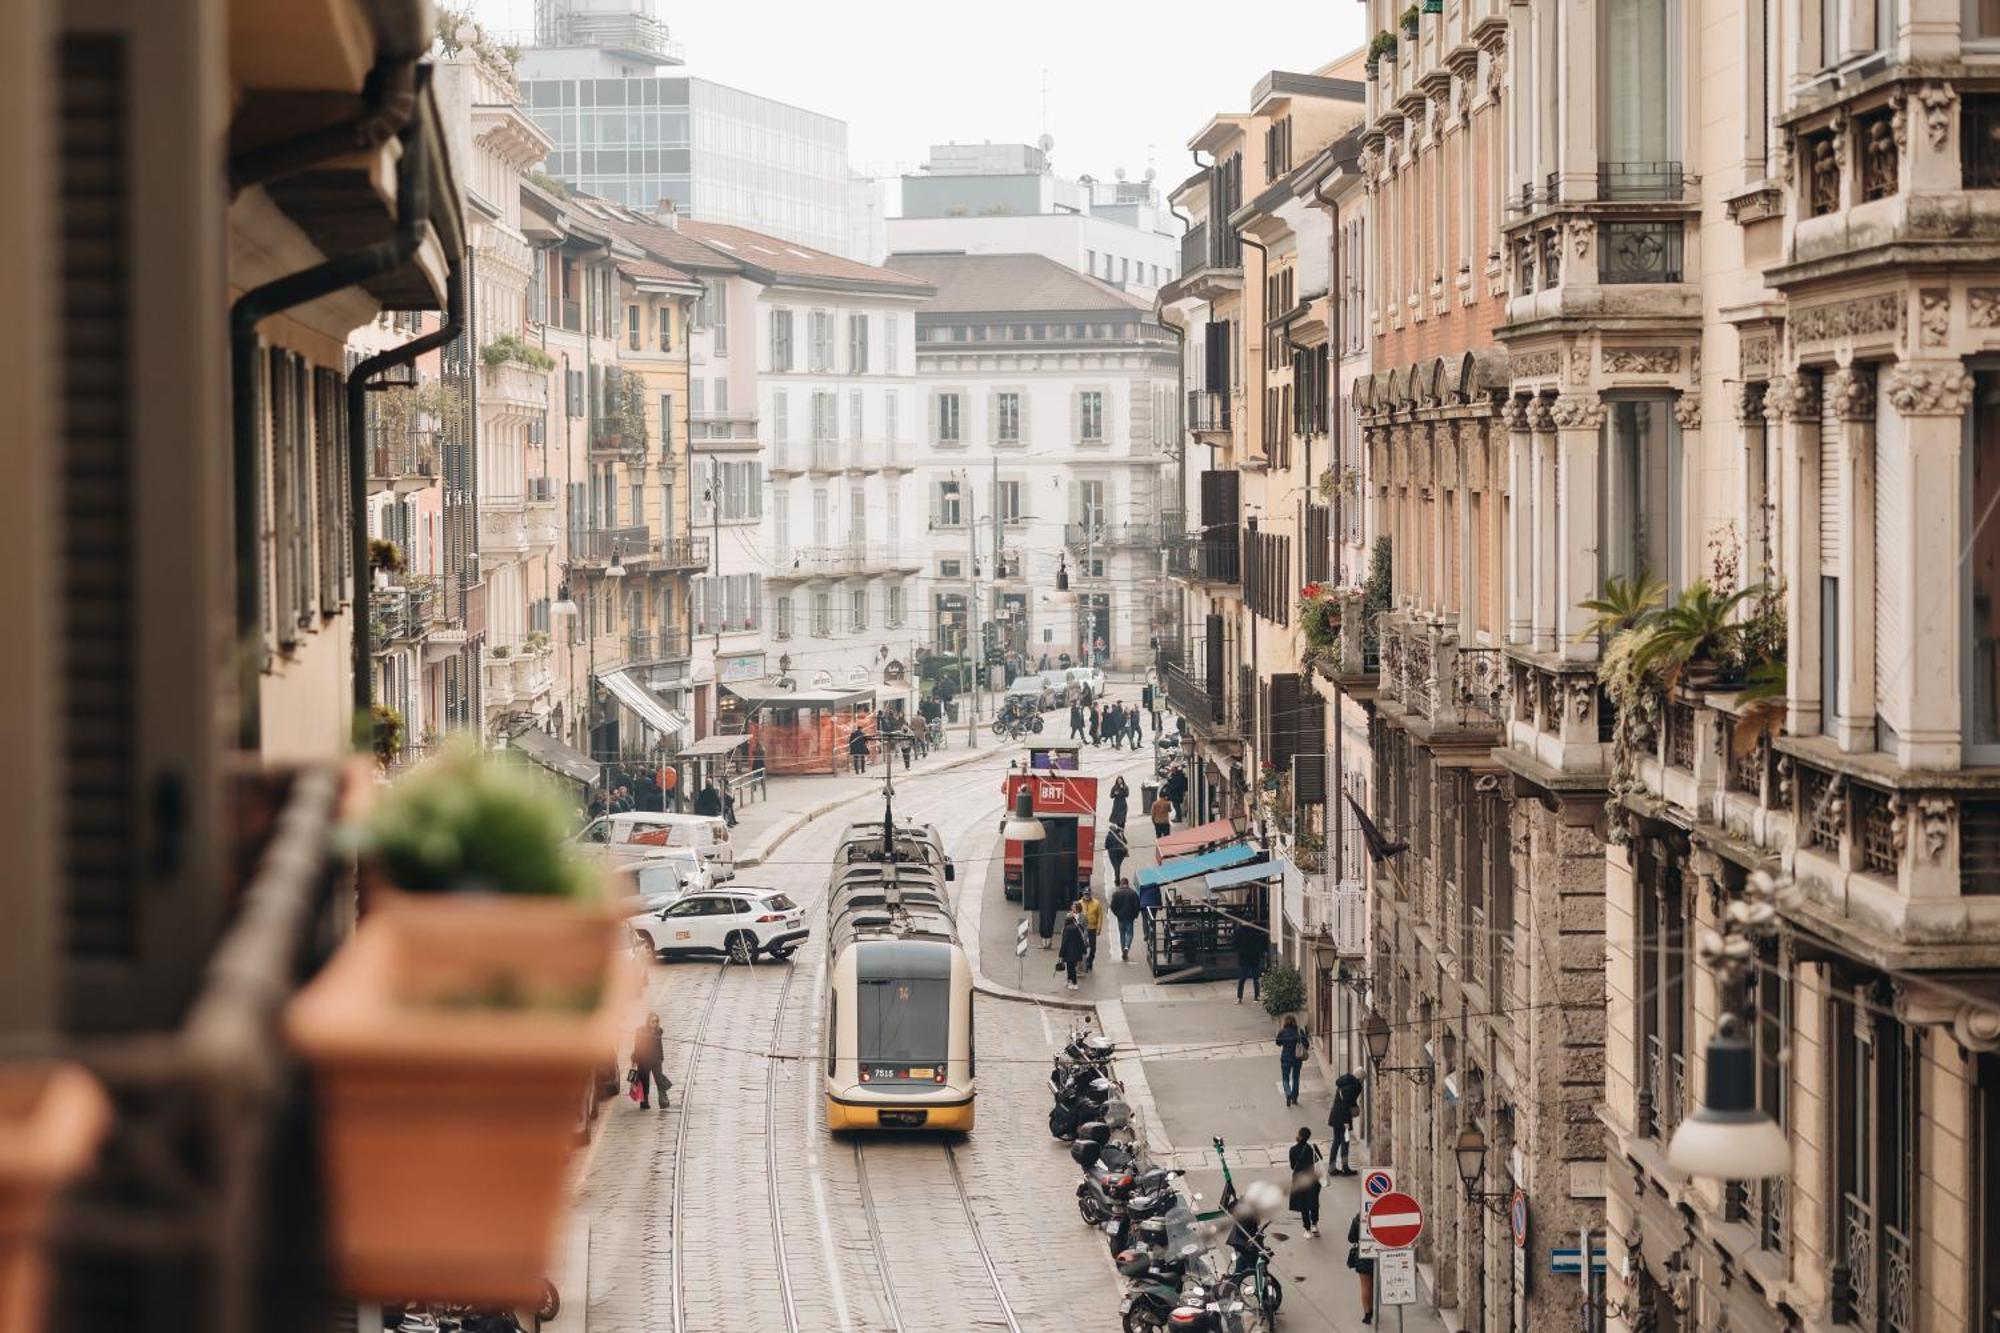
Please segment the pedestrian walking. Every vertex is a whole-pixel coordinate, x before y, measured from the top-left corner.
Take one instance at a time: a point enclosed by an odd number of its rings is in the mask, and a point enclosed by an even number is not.
[[[680,812],[681,806],[679,771],[675,766],[670,764],[661,766],[656,779],[662,794],[663,808],[668,811]]]
[[[856,724],[851,729],[847,744],[852,773],[859,775],[867,772],[867,737],[860,725]]]
[[[1129,709],[1126,714],[1127,735],[1131,749],[1136,753],[1141,747],[1143,737],[1141,715],[1137,709]]]
[[[1156,838],[1165,838],[1170,834],[1173,804],[1163,792],[1153,801],[1150,812]]]
[[[1363,1310],[1361,1322],[1365,1324],[1373,1324],[1373,1293],[1375,1262],[1373,1258],[1365,1258],[1361,1255],[1359,1246],[1361,1231],[1360,1213],[1356,1212],[1351,1219],[1348,1233],[1349,1249],[1346,1265],[1357,1274],[1361,1306]]]
[[[1105,841],[1106,854],[1111,866],[1113,884],[1120,882],[1122,876],[1122,867],[1130,855],[1129,841],[1121,822],[1114,822],[1107,833]]]
[[[1310,1141],[1310,1128],[1301,1127],[1289,1153],[1289,1162],[1292,1174],[1290,1205],[1300,1216],[1302,1227],[1308,1236],[1317,1236],[1320,1212],[1321,1175],[1317,1165],[1321,1156],[1320,1149]]]
[[[1087,935],[1079,912],[1073,909],[1068,914],[1064,924],[1058,955],[1059,965],[1066,974],[1066,990],[1078,990],[1078,966],[1084,959],[1088,951]]]
[[[721,816],[723,812],[723,801],[712,778],[705,781],[694,802],[694,814],[707,816]]]
[[[646,1020],[637,1030],[633,1042],[631,1080],[640,1092],[639,1109],[651,1109],[651,1092],[657,1089],[661,1109],[668,1109],[671,1081],[664,1074],[664,1045],[661,1021],[657,1014],[649,1014]]]
[[[1120,944],[1121,960],[1128,962],[1136,922],[1142,910],[1140,897],[1129,881],[1121,877],[1117,881],[1108,906],[1118,924]]]
[[[1335,1081],[1333,1102],[1328,1121],[1332,1136],[1328,1154],[1329,1174],[1352,1175],[1358,1174],[1350,1165],[1350,1137],[1353,1124],[1358,1115],[1358,1102],[1364,1084],[1354,1072],[1348,1071],[1341,1074]]]
[[[1070,738],[1082,741],[1085,737],[1085,714],[1080,701],[1073,698],[1069,708]]]
[[[1114,781],[1110,789],[1111,801],[1110,824],[1122,830],[1127,821],[1128,813],[1129,787],[1124,778],[1120,775]]]
[[[1188,783],[1186,772],[1182,765],[1176,763],[1171,769],[1160,790],[1162,794],[1169,802],[1176,817],[1181,813]]]
[[[1265,931],[1239,919],[1235,927],[1235,951],[1239,968],[1236,997],[1238,1003],[1242,1003],[1245,981],[1251,985],[1253,999],[1261,1000],[1261,974],[1266,947]]]
[[[1089,743],[1093,746],[1101,745],[1103,720],[1102,709],[1095,706],[1087,706],[1088,720]]]
[[[910,722],[910,732],[918,757],[924,757],[928,755],[930,747],[930,723],[921,711]]]
[[[1094,893],[1087,889],[1080,905],[1085,927],[1088,933],[1088,951],[1085,963],[1085,971],[1093,971],[1104,914],[1104,904]]]
[[[1280,1051],[1281,1087],[1288,1107],[1298,1103],[1301,1073],[1310,1050],[1308,1033],[1298,1023],[1295,1016],[1286,1015],[1274,1040]]]

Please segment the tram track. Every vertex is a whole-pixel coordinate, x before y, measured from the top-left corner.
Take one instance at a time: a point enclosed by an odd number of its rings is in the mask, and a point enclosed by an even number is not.
[[[672,1191],[669,1220],[671,1243],[671,1296],[672,1326],[676,1333],[687,1333],[684,1281],[683,1206],[687,1133],[695,1100],[695,1075],[701,1058],[707,1027],[722,991],[729,964],[725,960],[714,972],[706,1001],[692,1036],[688,1038],[689,1054],[684,1074],[673,1156]]]
[[[963,1225],[957,1260],[960,1270],[975,1266],[991,1290],[993,1305],[990,1310],[974,1310],[963,1305],[972,1295],[956,1278],[941,1216],[924,1208],[912,1216],[922,1229],[923,1246],[910,1245],[903,1261],[928,1273],[937,1274],[941,1260],[951,1316],[960,1321],[958,1326],[997,1329],[1021,1333],[1022,1327],[990,1249],[950,1139],[938,1139],[927,1145],[911,1140],[877,1140],[872,1146],[902,1164],[943,1162],[947,1182],[930,1181],[928,1169],[921,1184],[910,1178],[896,1182],[906,1200],[932,1201],[947,1195],[956,1200]],[[899,1296],[891,1244],[868,1169],[869,1145],[857,1136],[852,1144],[863,1214],[880,1274],[892,1328],[899,1333],[912,1326],[904,1318],[914,1293],[905,1288]],[[928,1307],[921,1300],[913,1307],[941,1314],[946,1307],[933,1289]],[[918,1333],[941,1325],[926,1319],[915,1325]]]
[[[787,1255],[778,1167],[777,1136],[777,1117],[778,1062],[774,1059],[767,1062],[765,1082],[765,1153],[767,1196],[780,1299],[787,1333],[801,1333]],[[771,1043],[774,1052],[781,1049],[788,999],[798,971],[797,963],[788,963],[786,976],[778,996]]]

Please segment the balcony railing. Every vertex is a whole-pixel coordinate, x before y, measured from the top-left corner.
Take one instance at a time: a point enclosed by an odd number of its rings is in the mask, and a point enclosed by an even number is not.
[[[1229,431],[1231,423],[1230,399],[1228,395],[1217,391],[1188,390],[1187,421],[1189,430],[1200,433],[1219,433]]]
[[[589,447],[592,452],[598,454],[615,454],[627,457],[633,457],[642,454],[646,446],[646,440],[643,434],[636,435],[625,429],[622,421],[616,418],[604,418],[593,422],[589,431]]]
[[[572,559],[608,564],[615,558],[621,561],[651,557],[651,543],[649,529],[642,525],[617,528],[603,528],[572,534]]]
[[[1196,536],[1188,535],[1167,543],[1169,574],[1192,582],[1232,586],[1241,583],[1239,529],[1231,527]]]
[[[709,568],[711,555],[709,538],[701,536],[685,536],[663,539],[658,544],[654,564],[657,568],[671,570],[704,571]]]
[[[427,584],[376,590],[370,597],[370,640],[376,651],[381,651],[392,645],[422,638],[430,623],[432,591]]]
[[[696,443],[730,441],[756,441],[759,418],[754,412],[710,411],[692,414],[689,422],[690,438]]]
[[[581,303],[575,300],[565,299],[560,302],[560,319],[561,327],[572,332],[580,332],[582,328],[581,311]]]
[[[836,545],[802,546],[774,550],[771,570],[765,577],[775,580],[875,577],[900,572],[911,572],[921,563],[913,556],[906,556],[898,546],[887,544],[848,543]]]
[[[1226,723],[1226,710],[1222,683],[1202,680],[1180,664],[1169,662],[1163,672],[1169,705],[1192,726],[1211,732]]]
[[[692,654],[692,626],[670,624],[647,628],[627,630],[625,642],[625,660],[629,664],[687,660]]]
[[[1456,700],[1461,720],[1465,726],[1498,730],[1504,726],[1509,708],[1509,677],[1502,649],[1458,647],[1455,651],[1454,679]]]
[[[1836,1315],[1847,1313],[1845,1322],[1874,1333],[1910,1333],[1914,1326],[1914,1275],[1910,1240],[1900,1229],[1879,1223],[1873,1204],[1845,1191],[1841,1197],[1840,1253],[1834,1282]]]
[[[369,431],[369,481],[377,483],[392,483],[405,480],[420,482],[434,479],[438,474],[436,441],[433,432],[410,430],[395,432],[377,428]]]
[[[1181,249],[1179,274],[1186,275],[1206,266],[1209,261],[1209,228],[1204,222],[1195,224],[1184,233],[1181,239]]]
[[[1156,523],[1146,522],[1073,522],[1065,525],[1065,545],[1073,547],[1124,548],[1157,549],[1161,543],[1161,529]]]
[[[1599,274],[1601,282],[1607,284],[1678,283],[1684,280],[1683,227],[1679,220],[1642,220],[1638,221],[1604,221],[1599,223]]]
[[[1668,1054],[1663,1038],[1649,1034],[1645,1040],[1645,1099],[1641,1107],[1640,1134],[1665,1140],[1672,1136],[1684,1114],[1686,1090],[1686,1064],[1684,1055],[1678,1053]]]
[[[1650,162],[1601,162],[1598,174],[1598,199],[1606,201],[1676,201],[1682,198],[1684,187],[1683,164],[1677,161],[1654,161]]]

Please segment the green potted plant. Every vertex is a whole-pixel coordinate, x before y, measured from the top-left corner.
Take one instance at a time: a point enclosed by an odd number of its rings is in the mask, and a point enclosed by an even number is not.
[[[396,541],[384,538],[370,538],[368,544],[368,557],[371,570],[379,574],[401,573],[406,567],[405,556]]]
[[[1393,63],[1397,59],[1398,47],[1398,39],[1392,30],[1384,30],[1377,33],[1371,41],[1369,52],[1369,59],[1377,64],[1385,61]]]
[[[1698,580],[1671,606],[1659,610],[1648,623],[1646,637],[1636,654],[1640,669],[1654,673],[1669,690],[1685,682],[1693,688],[1708,688],[1725,681],[1740,679],[1745,663],[1741,647],[1746,625],[1736,614],[1743,603],[1764,593],[1761,584],[1721,594],[1705,580]]]
[[[504,660],[511,656],[511,648],[507,645],[502,644],[492,646],[489,651],[491,658],[499,660]]]
[[[12,1333],[35,1333],[43,1327],[47,1285],[46,1234],[53,1197],[89,1169],[112,1122],[111,1102],[95,1079],[78,1066],[23,1063],[0,1066],[0,1328]]]
[[[334,1255],[344,1290],[360,1299],[424,1298],[506,1307],[537,1301],[564,1200],[577,1106],[597,1072],[616,1061],[631,1020],[638,979],[616,908],[604,899],[595,870],[570,855],[565,804],[531,770],[455,746],[379,793],[353,834],[371,885],[356,934],[292,1002],[286,1014],[286,1034],[313,1073]]]
[[[369,742],[378,765],[385,770],[393,765],[402,752],[405,723],[400,711],[388,705],[378,703],[371,706],[369,734]]]
[[[1303,981],[1297,969],[1287,962],[1273,962],[1262,974],[1260,980],[1260,1002],[1273,1019],[1302,1010],[1305,1000]]]
[[[1419,6],[1413,3],[1404,10],[1400,19],[1401,28],[1406,37],[1413,42],[1417,39],[1420,13]]]
[[[554,368],[555,360],[546,351],[526,341],[513,332],[504,332],[494,337],[480,349],[481,360],[491,370],[511,362],[524,365],[534,370],[545,371]]]
[[[1579,608],[1592,614],[1591,624],[1577,634],[1578,642],[1594,637],[1605,641],[1650,619],[1665,603],[1667,584],[1643,571],[1629,579],[1613,576],[1606,579],[1600,596],[1579,602]]]

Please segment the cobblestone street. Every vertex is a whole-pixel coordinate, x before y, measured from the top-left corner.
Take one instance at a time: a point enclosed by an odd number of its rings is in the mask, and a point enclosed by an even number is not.
[[[647,1111],[620,1097],[608,1106],[579,1191],[587,1237],[587,1328],[593,1333],[690,1333],[697,1330],[1034,1330],[1116,1328],[1119,1287],[1100,1236],[1080,1225],[1072,1201],[1076,1169],[1045,1129],[1047,1057],[1077,1013],[987,994],[976,999],[981,1099],[977,1131],[949,1145],[937,1136],[836,1138],[826,1134],[818,1069],[824,964],[817,937],[792,962],[736,967],[694,962],[655,965],[647,999],[666,1027],[673,1107]],[[1009,746],[954,771],[898,781],[897,815],[937,823],[958,861],[960,894],[982,892],[1000,808],[999,777],[1017,750]],[[778,842],[742,882],[784,888],[806,905],[818,928],[831,847],[848,821],[880,815],[879,799],[862,798]]]

